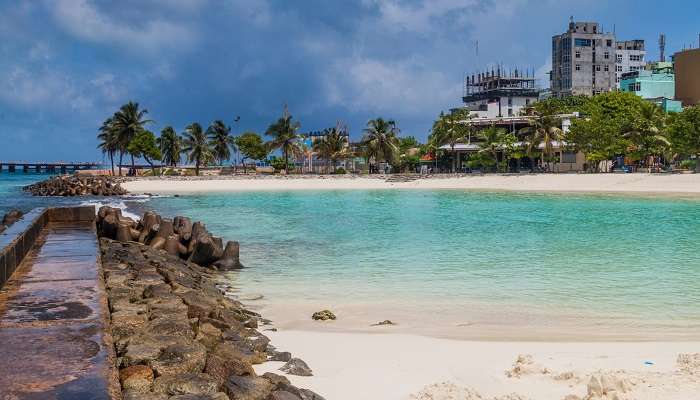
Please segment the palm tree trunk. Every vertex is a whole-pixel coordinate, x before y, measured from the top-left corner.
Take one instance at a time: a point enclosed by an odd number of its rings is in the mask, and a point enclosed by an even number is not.
[[[114,168],[114,152],[112,151],[110,151],[109,154],[111,166],[111,173],[113,177],[115,175]]]
[[[120,150],[119,165],[118,164],[119,172],[119,176],[122,176],[122,168],[121,168],[123,160],[123,152],[124,151]]]
[[[130,154],[131,157],[131,161],[132,169],[135,169],[135,163],[133,154]]]
[[[200,164],[199,159],[197,159],[195,165],[195,170],[196,176],[199,176],[199,168]]]
[[[284,169],[287,174],[289,173],[288,168],[288,150],[286,146],[285,146],[283,150],[285,162]]]

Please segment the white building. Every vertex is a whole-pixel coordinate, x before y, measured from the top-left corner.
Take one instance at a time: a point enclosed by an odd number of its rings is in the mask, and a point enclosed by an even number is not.
[[[631,40],[627,41],[620,41],[616,42],[616,76],[617,88],[619,89],[623,74],[625,73],[644,70],[646,63],[646,54],[644,40]]]
[[[520,115],[521,111],[539,99],[539,91],[535,86],[535,78],[530,74],[524,74],[520,71],[516,70],[507,73],[499,68],[498,69],[468,76],[465,80],[463,101],[466,109],[470,110],[474,118],[490,118],[511,117]]]

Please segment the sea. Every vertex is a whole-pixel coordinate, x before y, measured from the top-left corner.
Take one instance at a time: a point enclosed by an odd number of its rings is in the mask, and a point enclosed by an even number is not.
[[[408,332],[470,338],[497,338],[522,337],[528,329],[532,340],[554,336],[562,338],[636,337],[642,339],[697,339],[700,335],[700,200],[689,198],[567,194],[513,193],[446,190],[341,190],[222,193],[157,197],[133,197],[108,201],[136,215],[150,208],[166,216],[185,215],[204,222],[213,234],[240,242],[244,269],[224,275],[231,289],[243,298],[260,299],[261,308],[292,326],[296,319],[309,319],[307,314],[287,312],[297,308],[305,311],[332,307],[359,323],[388,319],[403,321]],[[2,173],[0,177],[0,212],[57,203],[103,204],[103,199],[64,199],[32,198],[20,190],[22,186],[47,176]]]

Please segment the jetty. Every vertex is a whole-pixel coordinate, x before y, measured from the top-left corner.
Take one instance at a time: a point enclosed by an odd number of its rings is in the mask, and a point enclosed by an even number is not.
[[[59,172],[63,174],[83,170],[98,169],[101,165],[100,163],[90,162],[32,162],[10,161],[0,161],[0,172],[6,171],[13,173],[20,170],[25,173],[33,172],[38,173],[55,173]]]
[[[109,314],[104,286],[101,276],[99,245],[95,227],[95,207],[84,207],[36,209],[26,214],[0,235],[0,350],[3,361],[0,365],[0,399],[118,399],[119,385],[114,360],[114,353],[108,329]]]

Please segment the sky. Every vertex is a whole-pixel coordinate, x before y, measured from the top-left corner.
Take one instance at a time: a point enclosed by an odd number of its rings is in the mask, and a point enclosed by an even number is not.
[[[619,39],[646,39],[649,60],[658,58],[657,41],[661,31],[667,35],[667,54],[698,43],[700,2],[696,0],[670,0],[663,2],[644,0],[140,0],[103,1],[89,0],[0,1],[0,161],[19,160],[46,161],[102,161],[95,137],[101,122],[129,100],[138,102],[155,122],[147,127],[157,134],[167,124],[182,132],[189,123],[198,122],[205,127],[217,118],[226,121],[237,135],[245,130],[261,133],[282,113],[285,103],[304,132],[325,129],[341,121],[349,127],[352,139],[359,139],[368,120],[379,117],[395,120],[402,134],[424,139],[439,112],[461,105],[463,75],[498,64],[534,70],[544,88],[551,63],[551,36],[566,31],[569,18],[600,22],[606,32],[614,29]]]

